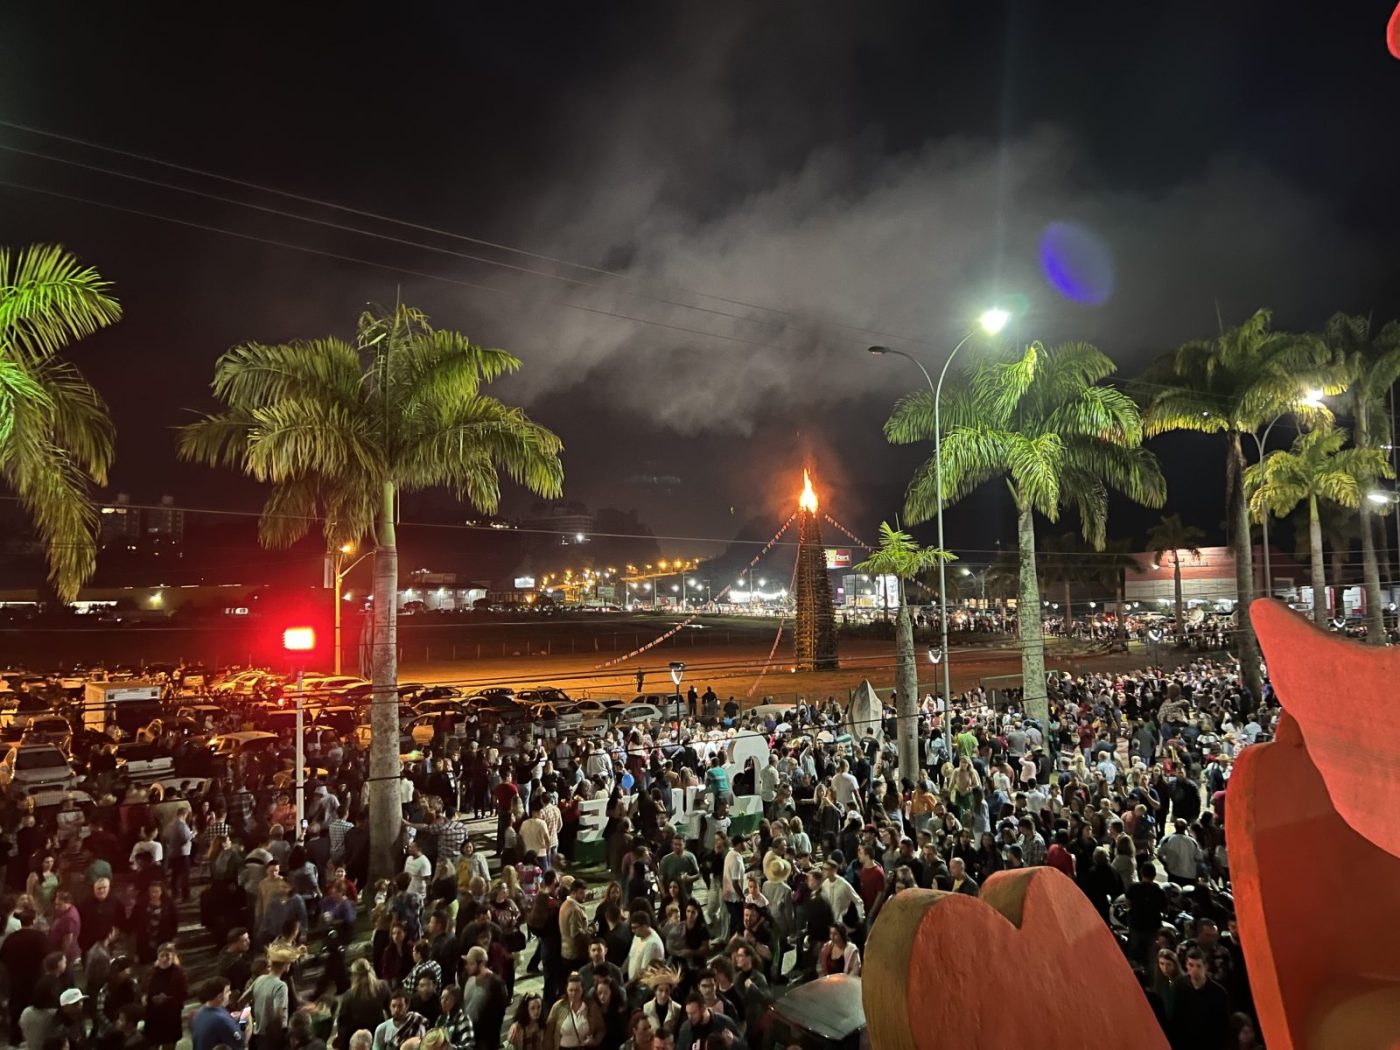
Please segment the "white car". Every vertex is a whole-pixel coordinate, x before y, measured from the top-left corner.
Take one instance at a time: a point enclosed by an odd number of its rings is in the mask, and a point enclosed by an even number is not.
[[[231,758],[244,753],[259,752],[277,748],[278,738],[275,733],[252,730],[219,735],[210,739],[208,747],[216,757]]]
[[[10,782],[31,791],[41,788],[58,788],[71,789],[76,785],[78,778],[66,756],[54,744],[22,744],[11,748],[0,762],[0,768]]]
[[[115,754],[118,772],[123,773],[132,781],[145,782],[158,780],[173,775],[173,757],[153,744],[140,742],[118,743]]]
[[[616,723],[637,723],[650,720],[659,722],[664,720],[669,716],[662,709],[653,704],[647,703],[632,703],[612,713],[612,720]],[[669,705],[673,718],[676,705],[673,703]]]
[[[335,675],[308,676],[303,679],[303,687],[308,697],[317,694],[335,693],[358,688],[368,687],[372,684],[365,679],[357,676]],[[287,682],[288,689],[295,690],[295,679]]]

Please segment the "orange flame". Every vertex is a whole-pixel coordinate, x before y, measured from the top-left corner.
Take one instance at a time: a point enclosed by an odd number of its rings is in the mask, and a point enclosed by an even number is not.
[[[804,487],[798,502],[801,510],[815,514],[818,509],[818,501],[808,472],[804,467]]]

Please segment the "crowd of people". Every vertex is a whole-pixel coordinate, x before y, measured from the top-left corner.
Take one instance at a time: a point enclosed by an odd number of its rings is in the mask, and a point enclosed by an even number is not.
[[[392,878],[369,878],[366,755],[348,738],[314,755],[303,836],[287,784],[268,757],[242,755],[220,776],[154,789],[133,788],[105,770],[92,779],[96,808],[40,812],[13,790],[0,800],[4,870],[0,956],[10,1041],[37,1050],[136,1050],[191,1039],[194,1050],[334,1046],[342,1050],[558,1050],[733,1050],[764,1044],[765,1012],[787,985],[829,975],[859,975],[871,928],[891,895],[919,887],[971,894],[1002,870],[1047,864],[1074,881],[1116,934],[1175,1049],[1260,1046],[1231,904],[1223,816],[1231,764],[1240,749],[1268,738],[1278,713],[1272,696],[1252,697],[1230,666],[1199,660],[1175,670],[1055,677],[1048,723],[1039,725],[980,690],[921,702],[919,769],[902,778],[896,768],[892,709],[864,724],[833,700],[753,713],[692,687],[678,719],[662,724],[623,724],[599,735],[471,720],[437,737],[403,770],[401,867]],[[197,899],[201,922],[180,929],[178,905]],[[194,977],[181,961],[216,949]]]

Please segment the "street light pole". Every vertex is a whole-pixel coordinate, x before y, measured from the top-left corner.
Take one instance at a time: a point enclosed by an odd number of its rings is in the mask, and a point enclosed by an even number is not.
[[[334,674],[342,675],[342,594],[343,582],[350,571],[372,552],[367,552],[348,565],[343,564],[345,557],[353,553],[354,549],[352,544],[346,543],[339,547],[333,555],[334,599],[334,649],[333,656]]]
[[[894,354],[912,361],[923,375],[933,396],[934,407],[935,479],[937,498],[937,542],[939,550],[945,550],[944,529],[944,496],[941,475],[941,389],[952,361],[978,330],[973,327],[957,344],[944,362],[937,384],[932,381],[928,371],[918,359],[904,351],[881,346],[871,346],[868,351],[873,354]],[[946,583],[946,562],[940,558],[938,563],[939,581],[939,600],[941,647],[944,655],[942,663],[944,700],[951,705],[951,655],[949,646]],[[984,312],[979,321],[980,328],[990,336],[1000,332],[1010,318],[1004,310],[992,309]]]

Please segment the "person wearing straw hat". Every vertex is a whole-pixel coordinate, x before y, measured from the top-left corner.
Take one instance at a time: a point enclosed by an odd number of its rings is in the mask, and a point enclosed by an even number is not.
[[[681,970],[661,964],[654,964],[642,978],[642,984],[651,991],[651,998],[642,1005],[641,1012],[648,1020],[653,1032],[666,1032],[675,1035],[684,1019],[684,1009],[675,998],[675,992],[681,981]]]

